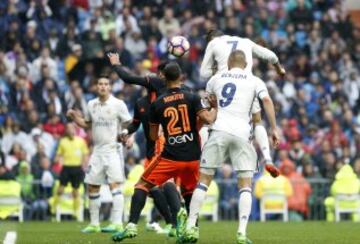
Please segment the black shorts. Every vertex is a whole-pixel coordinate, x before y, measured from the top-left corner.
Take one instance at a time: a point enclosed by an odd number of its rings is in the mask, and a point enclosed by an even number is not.
[[[61,186],[65,186],[69,183],[67,182],[71,182],[72,187],[76,189],[79,188],[79,187],[82,182],[84,177],[84,173],[81,166],[63,166],[62,170],[60,174],[60,184]]]

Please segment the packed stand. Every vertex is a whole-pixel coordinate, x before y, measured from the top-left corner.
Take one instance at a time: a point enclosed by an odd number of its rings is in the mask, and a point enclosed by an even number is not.
[[[174,1],[68,0],[62,1],[7,0],[0,3],[0,96],[1,155],[0,179],[17,179],[22,185],[22,193],[28,207],[40,216],[47,207],[41,199],[52,196],[51,189],[62,167],[56,159],[56,153],[59,140],[65,136],[66,109],[73,108],[85,113],[87,101],[95,97],[95,81],[99,74],[108,73],[114,83],[113,91],[116,96],[124,100],[131,111],[137,98],[146,94],[146,90],[123,83],[110,68],[106,53],[113,50],[120,54],[121,63],[134,73],[140,75],[155,73],[158,64],[169,57],[166,50],[168,38],[179,33],[186,36],[191,44],[189,55],[178,60],[185,74],[185,81],[188,86],[201,91],[207,82],[199,77],[199,70],[206,44],[203,36],[209,30],[216,27],[222,29],[226,34],[247,37],[264,45],[276,52],[288,72],[284,78],[279,77],[271,67],[255,60],[253,72],[264,79],[275,102],[278,122],[282,135],[280,150],[274,152],[275,163],[283,168],[293,185],[296,179],[322,178],[333,179],[338,169],[344,164],[354,165],[355,173],[360,176],[360,29],[352,23],[340,0],[311,1],[307,0],[269,1],[260,0],[206,1]],[[127,171],[140,162],[145,153],[144,137],[141,132],[136,135],[137,145],[128,155]],[[220,207],[226,217],[234,201],[236,189],[225,184],[220,187]],[[230,166],[224,166],[217,176],[218,180],[234,179]],[[91,146],[91,133],[76,127],[76,135],[86,140]],[[34,180],[40,183],[40,190],[32,190]],[[309,210],[302,206],[297,210],[306,216]],[[305,187],[304,198],[312,191]]]

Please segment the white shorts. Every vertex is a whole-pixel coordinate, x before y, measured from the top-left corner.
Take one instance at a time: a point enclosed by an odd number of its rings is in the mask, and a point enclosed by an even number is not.
[[[230,134],[226,132],[213,130],[210,133],[208,140],[204,146],[200,163],[200,167],[206,169],[213,169],[221,167],[221,164],[228,160],[230,160],[235,171],[240,172],[245,172],[245,171],[254,173],[257,167],[257,155],[255,150],[252,144],[239,137]]]
[[[89,163],[88,169],[86,171],[85,179],[85,183],[93,185],[97,185],[113,183],[117,183],[117,182],[121,183],[125,181],[124,164],[124,159],[122,153],[118,152],[114,152],[106,154],[97,153],[93,153],[90,158]]]
[[[201,141],[201,149],[203,148],[207,141],[209,136],[209,126],[203,126],[199,131],[199,133]]]

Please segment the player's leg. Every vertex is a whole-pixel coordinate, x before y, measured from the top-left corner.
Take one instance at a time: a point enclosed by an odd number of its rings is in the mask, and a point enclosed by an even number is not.
[[[121,241],[128,238],[133,238],[137,236],[137,224],[139,220],[141,212],[145,205],[148,192],[156,185],[160,185],[167,181],[170,177],[171,178],[174,171],[172,164],[167,163],[160,159],[157,159],[149,165],[149,166],[144,172],[140,180],[135,186],[135,190],[131,201],[130,214],[129,221],[124,230],[125,231],[115,233],[112,237],[112,241]]]
[[[80,185],[83,180],[83,171],[81,167],[73,167],[71,170],[70,179],[72,187],[73,207],[74,212],[78,219],[79,214],[78,212],[80,207],[81,201],[80,197],[79,190]]]
[[[109,185],[112,196],[112,205],[110,218],[111,222],[108,226],[102,228],[101,231],[107,233],[112,233],[123,230],[123,221],[124,201],[124,197],[122,193],[121,187],[121,183],[119,182],[110,182]]]
[[[206,197],[206,193],[209,186],[217,168],[219,168],[221,164],[225,159],[228,146],[227,138],[229,134],[218,131],[212,131],[209,136],[208,140],[204,146],[200,163],[200,178],[196,187],[192,195],[190,204],[189,217],[184,225],[184,219],[186,219],[186,215],[183,210],[179,211],[178,218],[178,231],[179,233],[178,238],[182,241],[187,241],[196,242],[199,237],[199,230],[196,226],[197,219],[201,208]]]
[[[90,158],[89,163],[88,170],[87,168],[84,182],[88,184],[89,209],[90,215],[90,224],[81,231],[84,233],[88,233],[101,232],[99,217],[99,213],[101,204],[100,197],[100,186],[104,183],[105,179],[104,165],[102,160],[102,156],[93,154]]]
[[[160,213],[163,217],[165,221],[166,225],[164,232],[159,233],[170,234],[170,236],[173,236],[172,229],[176,227],[176,222],[174,225],[172,222],[171,213],[170,211],[168,202],[164,194],[159,187],[155,186],[150,190],[150,194],[152,195],[155,207]]]
[[[171,220],[173,225],[176,226],[176,220],[177,214],[181,207],[181,199],[178,191],[176,187],[175,183],[168,181],[162,186],[162,190],[167,200],[171,213]]]
[[[266,130],[261,121],[261,112],[258,112],[253,114],[254,132],[255,139],[259,146],[265,161],[265,167],[268,172],[274,177],[277,177],[280,173],[279,171],[273,163],[270,153],[270,148],[268,135]]]
[[[251,171],[244,171],[238,173],[239,178],[238,182],[239,192],[238,209],[239,217],[239,223],[237,235],[237,243],[240,244],[250,244],[251,242],[247,237],[246,231],[249,218],[251,212],[252,200],[252,178],[253,172]]]
[[[65,165],[62,169],[62,170],[59,177],[60,184],[54,197],[54,213],[56,210],[57,206],[59,203],[61,199],[62,194],[63,196],[64,189],[68,183],[69,181],[69,175],[68,170],[66,166]]]
[[[234,136],[231,142],[229,149],[229,154],[234,170],[238,173],[239,201],[238,199],[239,217],[239,226],[237,234],[237,244],[250,244],[251,242],[247,237],[246,232],[249,216],[251,211],[252,201],[252,178],[257,166],[257,157],[256,152],[254,148],[251,144],[244,140],[240,138]]]
[[[114,152],[109,154],[104,157],[107,163],[107,168],[105,173],[107,176],[107,181],[108,181],[112,196],[112,200],[111,219],[111,224],[103,228],[102,227],[102,232],[112,233],[123,230],[123,223],[124,201],[124,197],[122,191],[122,184],[125,180],[124,163],[122,152],[119,150],[118,152]]]

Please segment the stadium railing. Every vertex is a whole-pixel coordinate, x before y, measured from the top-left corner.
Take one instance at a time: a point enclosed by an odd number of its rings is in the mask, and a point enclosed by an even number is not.
[[[313,179],[307,179],[312,189],[312,193],[309,199],[309,213],[308,220],[325,220],[325,212],[324,199],[329,195],[329,191],[332,180],[320,178],[315,178]],[[229,209],[229,212],[225,213],[221,211],[221,190],[224,187],[237,186],[237,179],[228,179],[224,180],[220,179],[215,179],[219,189],[219,210],[219,220],[223,220],[227,219],[229,220],[233,220],[237,219],[237,203],[235,203],[233,207]],[[49,196],[44,196],[41,187],[41,182],[36,180],[33,183],[33,189],[34,195],[38,198],[46,199]],[[260,220],[259,201],[254,198],[253,209],[251,218],[254,220]],[[237,199],[237,194],[233,199]]]

